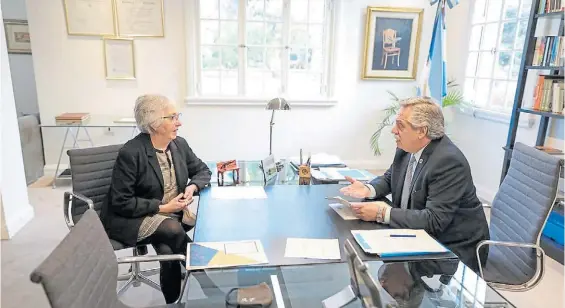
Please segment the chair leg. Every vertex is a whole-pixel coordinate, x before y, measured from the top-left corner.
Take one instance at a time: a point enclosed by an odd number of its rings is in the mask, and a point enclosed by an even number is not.
[[[156,283],[142,274],[139,274],[137,277],[140,283],[143,283],[159,291],[161,291],[160,285]]]
[[[124,285],[118,289],[117,294],[118,299],[122,294],[133,284],[135,277],[136,276],[132,275],[130,277]]]

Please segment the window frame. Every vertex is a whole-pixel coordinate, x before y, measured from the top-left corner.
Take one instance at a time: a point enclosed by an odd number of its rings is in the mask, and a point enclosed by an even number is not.
[[[288,57],[290,48],[289,43],[291,20],[290,21],[291,0],[283,0],[283,16],[282,23],[283,29],[281,67],[281,94],[269,94],[258,96],[244,95],[246,88],[247,62],[246,55],[248,50],[242,51],[243,46],[246,39],[246,4],[247,0],[239,0],[237,21],[238,25],[238,95],[201,95],[202,79],[201,47],[201,34],[200,0],[185,1],[185,15],[186,51],[185,55],[187,68],[187,92],[186,103],[190,105],[244,105],[248,106],[259,105],[263,106],[265,102],[278,95],[294,103],[293,105],[316,106],[330,106],[337,103],[334,94],[335,61],[334,61],[336,41],[335,35],[336,31],[338,1],[332,0],[325,0],[327,4],[326,13],[323,24],[327,32],[324,44],[321,48],[327,50],[323,65],[323,81],[320,86],[325,88],[325,93],[315,96],[289,96],[288,91],[288,75],[290,71]]]
[[[470,79],[476,82],[482,80],[488,80],[489,83],[487,101],[482,103],[477,103],[476,94],[473,101],[467,101],[472,108],[483,110],[484,112],[491,113],[497,117],[504,117],[509,116],[512,110],[519,75],[513,79],[512,74],[515,63],[515,54],[519,52],[524,56],[524,44],[520,49],[516,48],[516,43],[520,30],[520,25],[521,21],[526,21],[526,29],[527,29],[529,18],[529,10],[527,16],[521,17],[523,6],[527,0],[518,0],[518,7],[516,17],[507,19],[504,15],[506,5],[508,0],[501,0],[501,7],[499,15],[495,20],[489,21],[487,19],[477,22],[473,20],[476,7],[476,2],[472,1],[468,17],[468,33],[470,40],[475,26],[483,26],[479,40],[477,49],[472,49],[470,42],[465,51],[463,70],[463,92],[465,96],[466,81]],[[491,52],[493,56],[492,68],[490,68],[489,77],[479,77],[478,70],[480,66],[480,57],[481,53],[485,53],[489,51],[480,48],[484,38],[484,31],[487,25],[491,25],[496,23],[497,29],[495,45]],[[508,83],[506,86],[505,99],[511,92],[512,99],[502,107],[494,106],[490,103],[492,92],[495,82],[515,83],[516,87],[509,89]],[[496,63],[501,52],[509,52],[511,55],[509,70],[505,78],[495,76]],[[514,35],[513,44],[512,48],[508,49],[501,48],[502,43],[501,41],[504,29],[504,25],[512,22],[516,22],[516,31]],[[472,52],[477,54],[475,70],[474,75],[467,75],[467,69],[469,62],[469,57]],[[489,2],[494,0],[485,0],[485,10],[488,9]],[[518,74],[520,74],[521,57],[517,63],[518,67]],[[526,36],[523,45],[528,38]]]

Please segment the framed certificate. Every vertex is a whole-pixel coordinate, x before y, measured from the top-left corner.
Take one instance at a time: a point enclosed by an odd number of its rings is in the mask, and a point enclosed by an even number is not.
[[[119,36],[142,37],[164,37],[164,13],[163,0],[115,0],[117,20],[117,31]]]
[[[125,38],[104,38],[103,42],[104,44],[104,58],[106,79],[113,80],[132,80],[136,78],[135,66],[134,43],[133,39]]]
[[[66,19],[67,32],[69,35],[92,36],[114,36],[115,34],[114,11],[113,0],[64,0],[65,15]]]

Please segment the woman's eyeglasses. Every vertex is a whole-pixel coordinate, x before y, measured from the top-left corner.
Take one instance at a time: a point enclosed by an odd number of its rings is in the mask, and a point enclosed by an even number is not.
[[[183,114],[181,113],[177,113],[179,114],[175,114],[167,116],[164,116],[161,118],[165,119],[169,119],[174,121],[178,121],[180,117]]]

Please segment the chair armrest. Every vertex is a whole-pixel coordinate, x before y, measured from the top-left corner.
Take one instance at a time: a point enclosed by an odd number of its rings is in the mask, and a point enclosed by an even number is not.
[[[502,246],[511,247],[533,248],[540,252],[542,267],[543,269],[543,263],[544,263],[543,259],[545,255],[544,251],[539,245],[535,244],[515,242],[496,241],[492,240],[484,240],[479,243],[476,248],[476,254],[478,262],[479,267],[480,277],[484,279],[482,264],[479,253],[480,248],[486,245]]]
[[[118,258],[117,261],[118,264],[129,263],[143,262],[166,261],[185,261],[186,257],[183,255],[178,254],[175,254],[171,255],[158,255],[146,256],[124,257]]]
[[[64,192],[64,203],[63,208],[65,221],[68,227],[68,228],[72,228],[75,224],[75,223],[71,214],[72,210],[71,205],[71,198],[76,198],[87,203],[88,207],[92,210],[94,208],[94,204],[92,200],[88,198],[81,194],[73,192]]]

